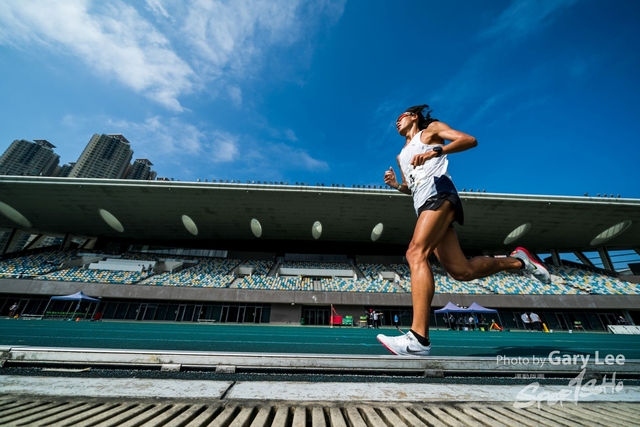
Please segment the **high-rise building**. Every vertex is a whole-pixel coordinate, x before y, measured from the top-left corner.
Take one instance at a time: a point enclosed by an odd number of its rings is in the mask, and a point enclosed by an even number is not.
[[[0,174],[5,175],[30,175],[37,176],[41,175],[48,176],[52,176],[59,162],[59,155],[53,152],[55,146],[46,140],[35,140],[32,142],[23,139],[21,140],[14,140],[5,152],[0,158]]]
[[[149,180],[155,178],[156,172],[151,170],[152,163],[147,159],[136,159],[131,166],[128,171],[126,175],[126,179],[143,180]]]
[[[57,177],[68,177],[70,172],[75,164],[75,162],[71,162],[69,163],[64,165],[58,168],[57,169],[55,175]]]
[[[68,177],[89,178],[109,178],[114,179],[123,178],[129,166],[133,153],[128,140],[122,134],[94,134],[69,174]]]

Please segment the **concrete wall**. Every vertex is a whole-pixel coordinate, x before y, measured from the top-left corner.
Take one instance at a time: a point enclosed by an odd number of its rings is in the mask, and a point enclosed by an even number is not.
[[[65,266],[70,268],[75,267],[80,267],[86,264],[99,261],[103,259],[104,259],[104,257],[94,256],[83,256],[81,257],[64,263]]]
[[[335,277],[352,278],[356,276],[353,270],[327,269],[299,268],[286,268],[280,267],[279,272],[280,276],[300,276],[323,277]]]
[[[274,307],[281,305],[287,309],[280,309],[283,316],[295,307],[299,311],[299,305],[328,305],[333,304],[341,315],[359,316],[365,308],[371,307],[378,308],[393,306],[412,306],[411,294],[407,293],[318,292],[308,291],[278,291],[219,288],[200,288],[89,283],[48,281],[25,279],[0,279],[0,294],[16,294],[49,296],[58,295],[66,295],[81,291],[92,297],[110,298],[218,302],[253,302],[270,303]],[[432,305],[437,308],[444,306],[449,301],[462,306],[468,306],[473,302],[491,308],[507,309],[513,308],[566,309],[617,309],[636,310],[640,305],[640,295],[481,295],[459,294],[436,294]]]
[[[291,304],[271,304],[271,310],[270,323],[299,324],[302,316],[302,309],[301,305]]]
[[[182,261],[165,261],[163,262],[159,262],[159,263],[155,265],[154,269],[153,269],[156,274],[164,272],[170,272],[176,270],[176,271],[180,269],[185,265]]]

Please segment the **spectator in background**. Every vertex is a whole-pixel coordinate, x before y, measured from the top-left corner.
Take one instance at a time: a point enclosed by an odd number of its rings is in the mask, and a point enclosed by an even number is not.
[[[475,330],[476,321],[473,315],[469,315],[468,321],[469,325],[469,330]]]
[[[15,302],[10,308],[9,314],[9,318],[13,318],[17,311],[18,311],[19,307],[19,306],[18,302]]]
[[[521,316],[522,321],[524,326],[524,329],[527,331],[531,331],[531,320],[529,316],[525,311]]]
[[[486,320],[482,314],[481,314],[478,319],[478,324],[479,328],[487,328],[488,325],[487,324]]]
[[[448,316],[448,320],[449,326],[452,330],[456,330],[457,329],[456,325],[456,321],[454,315],[450,313]]]
[[[627,320],[621,315],[618,318],[617,323],[620,325],[627,325],[629,324]]]
[[[534,330],[540,332],[542,332],[542,323],[540,318],[536,313],[532,312],[529,315]]]

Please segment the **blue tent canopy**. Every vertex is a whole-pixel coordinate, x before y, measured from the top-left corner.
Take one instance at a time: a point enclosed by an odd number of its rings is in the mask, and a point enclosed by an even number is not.
[[[468,308],[467,310],[471,312],[480,313],[497,313],[497,310],[493,309],[486,308],[480,305],[475,302],[473,302]]]
[[[47,310],[52,301],[77,301],[76,309],[72,312],[70,306],[66,314],[67,316],[76,314],[77,310],[79,310],[82,302],[96,303],[92,317],[94,316],[101,301],[100,299],[94,298],[86,295],[81,291],[74,294],[62,296],[55,296],[51,297],[45,308],[44,312],[43,317],[47,315]],[[60,316],[57,313],[56,316]]]
[[[74,294],[63,296],[57,296],[51,297],[51,300],[74,301],[80,301],[97,302],[101,302],[101,300],[85,295],[82,291],[81,291]]]
[[[470,310],[459,307],[451,302],[448,302],[446,306],[441,309],[436,310],[433,312],[438,313],[449,313],[447,312],[456,313],[466,313],[470,312]]]
[[[446,306],[438,310],[434,310],[434,313],[438,314],[443,313],[477,313],[475,314],[489,313],[496,314],[501,324],[500,315],[497,310],[484,307],[474,302],[467,308],[463,308],[459,307],[451,302],[448,302]],[[436,318],[436,325],[437,323],[437,316]]]
[[[438,313],[497,313],[497,310],[493,309],[486,308],[474,302],[467,308],[463,308],[459,307],[451,302],[449,302],[446,306],[433,312]]]

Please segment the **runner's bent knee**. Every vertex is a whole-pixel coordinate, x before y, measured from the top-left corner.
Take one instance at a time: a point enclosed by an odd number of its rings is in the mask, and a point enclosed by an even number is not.
[[[406,252],[406,257],[409,265],[413,265],[422,262],[426,262],[427,258],[433,253],[434,248],[431,248],[420,245],[417,245],[412,242]]]
[[[444,268],[454,280],[463,281],[469,281],[474,279],[473,271],[469,268],[463,268],[466,266],[461,266],[459,267],[457,266],[451,269]]]

